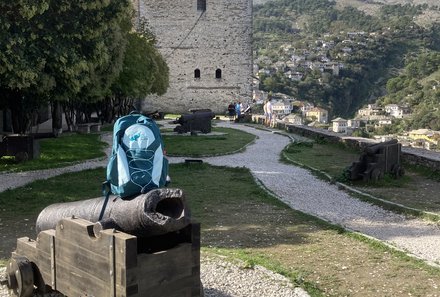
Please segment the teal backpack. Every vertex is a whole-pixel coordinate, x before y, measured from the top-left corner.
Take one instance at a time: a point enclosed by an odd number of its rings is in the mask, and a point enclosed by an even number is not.
[[[131,114],[120,118],[115,122],[113,130],[113,143],[112,152],[107,167],[107,179],[103,186],[103,190],[106,197],[101,214],[100,219],[102,218],[110,193],[120,196],[123,199],[129,199],[133,196],[148,192],[153,189],[166,186],[168,173],[168,161],[164,156],[164,147],[159,128],[153,120],[146,116],[140,114],[132,113]]]

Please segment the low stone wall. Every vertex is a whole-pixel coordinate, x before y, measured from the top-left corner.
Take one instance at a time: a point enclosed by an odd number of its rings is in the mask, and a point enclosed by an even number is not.
[[[352,148],[356,149],[360,152],[367,146],[373,143],[377,143],[379,142],[371,139],[356,137],[352,137],[330,131],[306,126],[286,124],[278,122],[275,126],[275,128],[305,137],[318,140],[324,140],[333,143],[343,143]],[[402,159],[410,164],[419,165],[438,171],[440,171],[440,153],[419,149],[406,147],[402,147]],[[252,120],[256,123],[262,123],[263,116],[254,116]]]
[[[440,153],[436,153],[422,149],[403,147],[402,150],[402,157],[407,163],[415,165],[420,165],[425,167],[430,168],[436,171],[440,171]],[[436,154],[436,156],[433,155]]]
[[[329,131],[305,126],[287,125],[278,123],[278,127],[294,134],[298,134],[307,137],[317,139],[324,139],[329,142],[338,143],[340,142],[345,144],[360,151],[366,146],[379,141],[365,138],[344,136],[344,135]],[[404,147],[402,147],[402,160],[414,165],[420,165],[440,172],[440,153],[419,149]]]

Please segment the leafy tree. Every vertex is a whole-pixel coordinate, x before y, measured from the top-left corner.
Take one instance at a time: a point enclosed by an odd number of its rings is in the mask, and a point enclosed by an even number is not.
[[[126,113],[133,105],[135,100],[143,98],[150,94],[156,94],[161,95],[165,93],[169,84],[169,70],[164,59],[154,46],[155,41],[151,33],[147,32],[142,33],[132,32],[128,33],[128,46],[124,61],[124,66],[118,78],[112,85],[112,98],[114,105],[119,106],[121,114]]]
[[[131,18],[131,5],[128,0],[112,1],[90,0],[69,1],[65,0],[52,1],[48,0],[31,1],[27,0],[0,1],[0,63],[0,84],[2,104],[11,109],[15,133],[24,133],[29,125],[27,113],[36,101],[40,105],[48,101],[56,102],[65,101],[76,96],[81,101],[100,97],[107,92],[110,85],[117,76],[121,68],[125,44],[121,25],[122,20]],[[18,105],[28,107],[19,109]]]

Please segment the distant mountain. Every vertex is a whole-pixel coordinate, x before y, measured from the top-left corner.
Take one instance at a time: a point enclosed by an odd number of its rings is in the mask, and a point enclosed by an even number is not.
[[[437,6],[440,7],[440,0],[334,0],[338,7],[353,7],[368,14],[373,15],[379,11],[381,6],[386,5],[426,5],[429,7],[433,7]],[[419,16],[417,22],[421,24],[435,22],[440,22],[440,11],[435,12],[433,11],[424,11],[426,12]],[[270,2],[275,2],[279,0],[253,0],[253,5],[259,5],[264,4]]]
[[[403,5],[407,4],[416,5],[420,5],[427,4],[431,6],[435,5],[439,5],[439,4],[438,0],[335,0],[336,3],[346,6],[370,5],[374,5],[387,4],[392,5],[399,4]],[[262,4],[269,2],[278,1],[276,0],[253,0],[253,4],[255,5]]]

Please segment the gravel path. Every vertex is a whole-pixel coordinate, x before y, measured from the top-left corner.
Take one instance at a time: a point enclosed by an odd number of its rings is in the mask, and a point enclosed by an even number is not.
[[[377,206],[353,198],[345,192],[338,190],[337,186],[318,179],[305,169],[285,164],[279,162],[280,151],[290,142],[289,138],[269,131],[256,129],[251,127],[225,122],[221,126],[236,128],[259,136],[254,145],[249,146],[244,152],[231,155],[207,158],[203,161],[217,166],[245,167],[249,168],[253,175],[282,200],[294,209],[319,217],[330,222],[375,238],[407,252],[432,264],[440,264],[440,229],[438,225],[417,219],[409,219],[404,216],[383,209]],[[170,162],[182,162],[185,158],[170,158]]]

